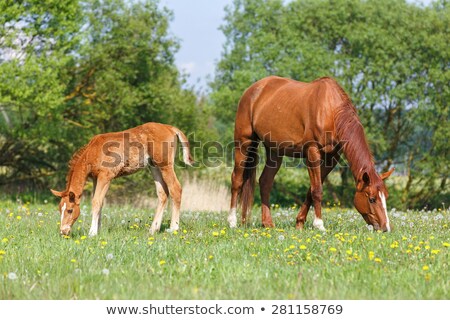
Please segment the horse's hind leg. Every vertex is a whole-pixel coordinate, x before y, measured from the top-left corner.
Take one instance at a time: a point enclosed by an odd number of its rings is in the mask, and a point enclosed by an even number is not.
[[[227,220],[231,228],[236,227],[237,223],[237,216],[236,218],[238,198],[242,191],[243,186],[244,182],[244,173],[246,168],[246,164],[248,160],[251,147],[252,148],[257,147],[257,142],[256,142],[249,138],[242,138],[241,141],[235,141],[235,155],[234,153],[235,162],[234,167],[231,178],[231,198],[230,209],[229,214]],[[243,212],[243,218],[247,214]]]
[[[167,186],[162,177],[161,170],[157,167],[150,166],[155,183],[158,198],[158,202],[154,218],[152,224],[150,228],[150,233],[153,234],[160,230],[162,219],[164,209],[166,205],[168,199],[169,191]]]
[[[264,168],[259,180],[261,200],[262,204],[262,223],[264,227],[274,227],[270,211],[270,194],[273,184],[274,178],[280,167],[282,162],[282,158],[274,153],[270,153],[266,147],[267,160]]]
[[[177,178],[172,165],[168,165],[160,168],[163,179],[167,186],[170,196],[172,200],[172,216],[171,220],[170,229],[174,231],[179,229],[180,211],[181,200],[182,194],[182,188]]]

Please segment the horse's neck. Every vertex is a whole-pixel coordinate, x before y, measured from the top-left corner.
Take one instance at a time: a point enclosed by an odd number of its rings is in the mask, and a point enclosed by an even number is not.
[[[362,176],[360,175],[364,172],[368,173],[371,177],[376,171],[371,152],[364,136],[359,136],[355,135],[357,136],[349,137],[345,143],[343,148],[343,152],[349,164],[352,173],[355,180],[356,180]]]
[[[73,167],[75,168],[71,168],[71,172],[69,174],[67,189],[67,191],[71,191],[78,195],[81,195],[82,193],[88,177],[89,173],[85,164],[77,165]]]

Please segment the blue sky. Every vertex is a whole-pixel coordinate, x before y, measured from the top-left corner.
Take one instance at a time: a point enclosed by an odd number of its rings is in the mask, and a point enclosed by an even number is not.
[[[207,89],[208,76],[212,79],[214,74],[215,64],[220,58],[222,47],[225,41],[225,37],[218,28],[223,22],[225,6],[231,4],[233,0],[161,0],[161,5],[167,7],[174,13],[174,18],[170,27],[171,33],[177,37],[180,41],[181,47],[176,56],[176,63],[180,70],[189,74],[188,83],[203,91]],[[432,0],[409,0],[409,2],[417,2],[425,4],[429,4]]]
[[[225,14],[224,8],[227,4],[231,4],[233,0],[161,0],[161,4],[171,10],[174,14],[174,19],[171,24],[170,30],[180,41],[181,47],[176,56],[176,63],[179,69],[189,74],[188,83],[194,85],[198,89],[207,90],[207,76],[213,77],[215,64],[220,58],[225,38],[222,33],[218,28],[222,23]]]

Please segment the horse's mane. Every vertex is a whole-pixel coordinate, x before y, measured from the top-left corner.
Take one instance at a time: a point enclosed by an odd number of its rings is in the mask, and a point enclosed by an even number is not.
[[[358,116],[357,111],[350,98],[344,90],[334,79],[326,78],[328,80],[334,83],[333,87],[340,97],[341,102],[335,111],[334,120],[337,137],[342,145],[344,154],[349,162],[350,167],[355,179],[360,178],[360,174],[366,171],[371,179],[375,173],[373,156],[371,152],[365,136],[364,129]]]
[[[81,159],[89,145],[89,143],[82,147],[77,150],[72,156],[72,157],[69,162],[68,167],[69,165],[69,170],[66,177],[66,191],[69,191],[69,188],[71,180],[79,160]]]

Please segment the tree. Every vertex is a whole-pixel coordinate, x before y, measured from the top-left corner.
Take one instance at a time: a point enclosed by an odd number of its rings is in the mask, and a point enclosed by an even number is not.
[[[398,181],[391,189],[404,194],[391,198],[401,200],[404,206],[421,206],[433,202],[433,206],[441,206],[440,201],[450,202],[448,186],[448,145],[440,142],[449,139],[449,131],[441,124],[449,119],[448,102],[448,54],[447,37],[449,22],[449,8],[445,1],[429,7],[421,7],[402,0],[380,1],[339,0],[327,1],[297,0],[285,4],[281,1],[261,0],[235,0],[228,9],[222,29],[227,39],[222,58],[218,65],[216,77],[212,85],[213,90],[212,99],[216,106],[216,116],[220,122],[229,123],[227,137],[231,138],[233,118],[240,96],[249,85],[260,78],[272,74],[288,77],[303,81],[310,81],[325,75],[335,77],[351,96],[358,110],[380,171],[395,165],[399,173],[406,176],[407,184]],[[353,187],[346,167],[340,167],[342,187],[338,197],[349,203]],[[275,182],[275,196],[280,195]],[[417,136],[422,140],[418,148]],[[402,205],[394,200],[395,205]]]
[[[122,0],[58,1],[16,1],[13,6],[2,4],[3,11],[0,37],[1,41],[0,82],[0,108],[2,120],[0,135],[0,168],[0,183],[17,185],[16,181],[38,182],[41,187],[63,183],[67,168],[67,163],[73,153],[94,135],[102,132],[119,131],[150,121],[167,123],[177,126],[188,134],[195,131],[204,134],[206,126],[202,123],[203,111],[192,88],[183,89],[184,81],[174,63],[174,56],[179,44],[167,31],[172,14],[153,0],[130,2]],[[17,35],[23,44],[16,44]]]

